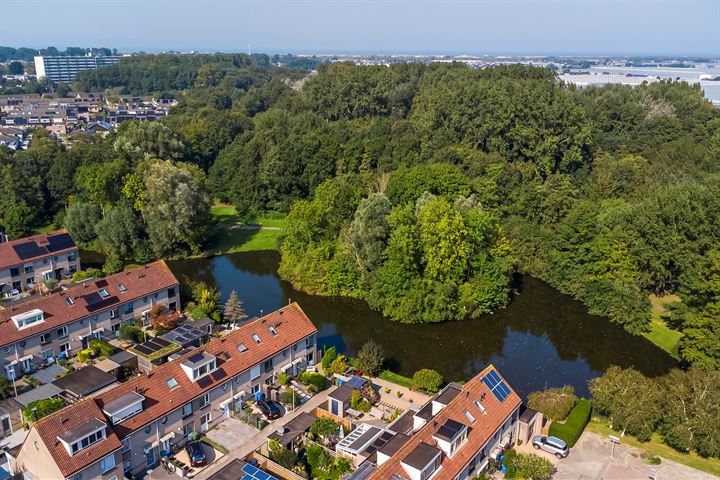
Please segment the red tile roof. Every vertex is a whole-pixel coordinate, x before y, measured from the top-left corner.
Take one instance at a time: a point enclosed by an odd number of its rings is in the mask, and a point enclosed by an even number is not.
[[[434,475],[433,480],[454,479],[502,425],[521,403],[521,398],[513,391],[501,404],[482,381],[482,377],[495,367],[491,365],[463,385],[462,392],[425,425],[394,455],[374,471],[370,478],[374,480],[391,480],[395,475],[405,478],[410,478],[400,462],[421,444],[437,446],[433,437],[439,428],[443,426],[447,420],[453,420],[468,426],[468,439],[455,453],[451,458],[442,452],[441,469]],[[486,409],[486,414],[481,414],[474,404],[474,400],[479,400],[484,393],[485,396],[481,403]],[[464,414],[465,410],[469,411],[475,419],[475,423],[471,424]]]
[[[114,426],[115,430],[121,438],[180,407],[199,396],[302,340],[318,331],[297,303],[294,303],[246,324],[222,338],[214,340],[199,349],[195,349],[182,357],[158,367],[148,374],[140,376],[96,397],[100,408],[106,403],[132,391],[139,391],[145,398],[142,412]],[[208,375],[200,382],[190,380],[181,366],[182,362],[201,352],[207,352],[217,358],[217,372],[223,376]],[[166,382],[173,377],[179,385],[171,390]],[[248,351],[240,352],[237,348],[240,343],[244,343]],[[261,344],[256,344],[252,337],[256,333],[261,339]],[[272,325],[278,334],[273,336],[268,329]]]
[[[121,448],[121,443],[116,434],[109,425],[106,429],[106,438],[80,451],[74,455],[70,455],[57,437],[68,430],[82,425],[90,420],[96,419],[107,422],[104,416],[93,399],[86,399],[79,402],[41,419],[32,426],[38,433],[64,477],[69,477],[74,473],[100,460],[115,451]]]
[[[49,238],[61,235],[67,235],[66,230],[58,230],[56,231],[39,234],[14,240],[8,242],[0,243],[0,269],[31,262],[37,259],[78,249],[70,237],[71,246],[66,247],[51,252],[47,250],[46,246]],[[34,243],[38,252],[43,252],[26,258],[21,258],[15,248],[16,246],[27,243]]]
[[[62,292],[35,298],[26,302],[13,305],[5,310],[0,310],[0,346],[4,346],[78,320],[98,312],[119,306],[127,302],[179,284],[177,280],[163,260],[139,267],[104,278],[87,281],[73,286]],[[27,312],[34,309],[38,309],[44,311],[44,322],[19,330],[10,317]],[[98,294],[99,289],[105,289],[109,295],[103,299]],[[73,298],[74,305],[68,305],[66,298]],[[127,288],[124,292],[120,290],[118,284],[122,284]]]

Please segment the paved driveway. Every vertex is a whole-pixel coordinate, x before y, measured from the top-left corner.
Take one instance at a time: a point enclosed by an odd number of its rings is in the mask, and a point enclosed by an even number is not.
[[[232,417],[227,419],[214,428],[206,432],[206,436],[215,442],[225,447],[231,451],[236,449],[245,444],[249,443],[259,431],[238,419]]]
[[[617,445],[611,458],[611,444],[607,438],[597,434],[586,431],[572,450],[568,457],[556,462],[556,473],[553,477],[554,480],[640,480],[648,479],[661,480],[718,480],[715,476],[688,467],[669,460],[663,459],[660,465],[648,465],[641,459],[639,450],[625,445]]]

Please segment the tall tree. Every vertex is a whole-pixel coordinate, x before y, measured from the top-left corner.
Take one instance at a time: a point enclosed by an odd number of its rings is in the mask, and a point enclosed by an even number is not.
[[[230,295],[223,308],[223,318],[226,323],[233,323],[233,330],[238,326],[236,325],[248,317],[243,308],[243,303],[238,296],[236,291],[232,290]]]

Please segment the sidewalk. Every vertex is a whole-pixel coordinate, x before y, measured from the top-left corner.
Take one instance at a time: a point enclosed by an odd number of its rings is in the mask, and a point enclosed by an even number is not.
[[[279,425],[284,425],[296,417],[303,412],[311,413],[319,406],[326,402],[328,394],[335,390],[336,387],[331,387],[315,395],[309,400],[294,411],[272,422],[262,430],[257,432],[241,444],[237,445],[233,445],[223,444],[231,452],[224,456],[216,462],[198,474],[195,478],[202,480],[208,478],[217,472],[234,459],[242,459],[251,453],[263,444],[272,433],[276,431]]]

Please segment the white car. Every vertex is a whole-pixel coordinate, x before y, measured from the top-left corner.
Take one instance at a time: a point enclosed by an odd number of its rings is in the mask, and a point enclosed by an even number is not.
[[[570,449],[564,441],[556,437],[540,435],[536,435],[533,439],[533,446],[536,450],[540,449],[553,454],[559,459],[565,458],[569,455]]]

